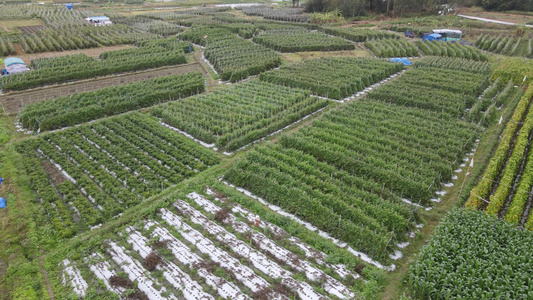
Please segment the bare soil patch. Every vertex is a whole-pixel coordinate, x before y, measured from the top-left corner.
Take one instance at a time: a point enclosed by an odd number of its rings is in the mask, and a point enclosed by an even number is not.
[[[51,163],[47,161],[43,161],[42,164],[43,167],[46,172],[50,177],[54,185],[56,185],[56,186],[60,184],[66,180],[59,172]]]

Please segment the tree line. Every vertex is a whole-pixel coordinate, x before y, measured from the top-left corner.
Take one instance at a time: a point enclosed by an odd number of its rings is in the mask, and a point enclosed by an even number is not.
[[[457,4],[461,6],[478,6],[482,7],[486,10],[501,11],[514,10],[529,11],[533,11],[533,0],[310,0],[306,2],[305,7],[307,12],[324,12],[336,10],[340,10],[345,17],[353,17],[362,16],[368,13],[384,14],[394,16],[403,16],[407,14],[414,13],[437,11],[442,10],[443,5],[448,4]]]

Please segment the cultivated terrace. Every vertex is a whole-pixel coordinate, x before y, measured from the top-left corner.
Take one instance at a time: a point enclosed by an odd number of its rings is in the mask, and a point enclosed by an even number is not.
[[[429,12],[410,18],[386,18],[374,15],[343,19],[344,8],[326,13],[309,13],[316,1],[310,1],[304,10],[282,0],[274,5],[251,3],[222,5],[224,1],[157,2],[138,0],[72,3],[28,3],[17,0],[0,3],[0,69],[11,70],[9,75],[0,75],[0,231],[0,299],[310,299],[533,299],[533,147],[533,85],[533,37],[525,26],[492,24]],[[426,40],[433,29],[463,30],[459,41]],[[10,57],[18,57],[26,63],[12,68]]]

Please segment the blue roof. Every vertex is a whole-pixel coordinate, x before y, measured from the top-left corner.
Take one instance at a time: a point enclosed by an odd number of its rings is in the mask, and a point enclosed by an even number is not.
[[[12,58],[8,58],[4,59],[4,64],[7,66],[5,67],[15,64],[25,64],[22,59],[15,57],[10,57]]]
[[[442,37],[442,35],[437,33],[434,33],[427,35],[428,36],[436,38],[438,38]]]
[[[6,206],[6,200],[4,198],[0,198],[0,208],[5,208]]]
[[[94,20],[101,20],[105,19],[105,20],[109,19],[108,17],[104,16],[100,16],[96,17],[89,17],[89,19]]]

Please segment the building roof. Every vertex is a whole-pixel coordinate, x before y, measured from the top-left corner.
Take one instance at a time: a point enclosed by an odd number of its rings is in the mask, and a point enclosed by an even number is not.
[[[6,67],[16,64],[25,64],[22,59],[15,57],[12,57],[4,59],[4,63]]]
[[[434,33],[427,35],[434,38],[438,38],[442,37],[442,35],[438,33]]]
[[[94,20],[109,20],[109,17],[103,16],[99,16],[97,17],[90,17],[87,19]]]
[[[434,29],[433,32],[436,33],[452,33],[450,32],[457,33],[461,33],[462,35],[462,31],[458,30],[446,29]]]

